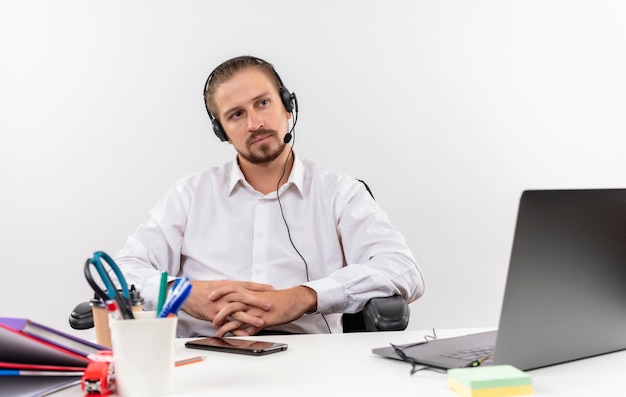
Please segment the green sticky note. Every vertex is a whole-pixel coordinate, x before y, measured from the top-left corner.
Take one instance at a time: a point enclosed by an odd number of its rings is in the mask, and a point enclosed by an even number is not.
[[[448,379],[454,381],[470,390],[494,388],[500,388],[516,386],[531,385],[532,381],[531,376],[511,365],[497,365],[495,366],[483,366],[471,368],[458,368],[448,370]]]

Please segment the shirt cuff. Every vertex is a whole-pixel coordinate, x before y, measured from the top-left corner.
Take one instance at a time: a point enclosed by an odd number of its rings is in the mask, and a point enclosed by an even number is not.
[[[337,282],[329,278],[320,279],[301,284],[312,289],[317,293],[317,309],[313,314],[319,314],[317,313],[325,314],[338,312],[342,312],[342,307],[345,306],[346,298],[344,291],[343,286]]]

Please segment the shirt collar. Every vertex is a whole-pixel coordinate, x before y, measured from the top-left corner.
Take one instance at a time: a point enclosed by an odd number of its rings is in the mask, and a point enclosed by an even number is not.
[[[282,186],[280,190],[282,191],[288,188],[292,185],[295,186],[298,191],[301,195],[304,190],[304,166],[302,161],[293,151],[294,163],[289,178],[286,184]],[[232,163],[232,167],[229,182],[228,195],[232,194],[234,190],[238,185],[251,187],[247,182],[239,165],[236,154],[235,159]]]

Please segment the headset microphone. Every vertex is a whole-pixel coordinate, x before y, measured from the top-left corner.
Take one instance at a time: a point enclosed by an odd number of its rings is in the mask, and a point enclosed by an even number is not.
[[[292,113],[293,117],[294,117],[292,126],[288,133],[284,136],[284,140],[283,140],[285,144],[289,143],[292,139],[293,137],[293,133],[297,122],[298,112],[298,105],[297,98],[295,94],[296,93],[290,93],[289,100],[292,105],[290,113]]]

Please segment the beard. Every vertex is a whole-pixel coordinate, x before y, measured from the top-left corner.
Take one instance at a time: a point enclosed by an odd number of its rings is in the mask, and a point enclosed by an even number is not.
[[[240,157],[253,164],[265,164],[270,163],[278,158],[284,150],[286,143],[282,142],[278,147],[272,147],[271,142],[263,143],[256,147],[254,152],[250,150],[246,152],[239,150],[237,150]],[[272,136],[278,136],[277,131],[273,130],[262,129],[257,131],[249,137],[246,143],[246,148],[250,148],[252,142],[257,139],[257,137],[268,133]]]

